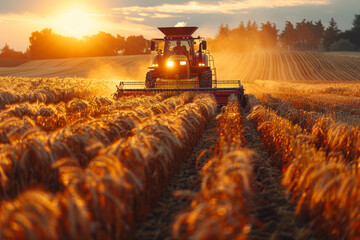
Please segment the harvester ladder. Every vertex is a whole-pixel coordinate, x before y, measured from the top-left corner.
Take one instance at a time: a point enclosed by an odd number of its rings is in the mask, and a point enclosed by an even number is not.
[[[215,80],[215,87],[217,87],[217,75],[214,61],[214,57],[211,55],[209,50],[206,50],[205,53],[206,54],[208,55],[208,65],[210,68],[212,72],[212,79]]]

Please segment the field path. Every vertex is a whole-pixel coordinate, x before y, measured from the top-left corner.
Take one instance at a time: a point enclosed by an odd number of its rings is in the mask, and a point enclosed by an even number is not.
[[[137,240],[146,239],[152,240],[159,239],[171,239],[172,223],[178,213],[184,210],[190,204],[191,200],[184,198],[176,197],[173,195],[174,191],[183,190],[198,191],[200,187],[200,176],[197,170],[203,167],[201,163],[196,169],[196,161],[198,156],[202,151],[207,150],[215,145],[217,141],[217,135],[216,128],[217,120],[214,118],[207,126],[203,135],[198,144],[194,149],[188,160],[183,163],[178,170],[169,180],[166,189],[159,198],[157,206],[154,207],[145,221],[137,226],[137,229],[135,235]],[[211,154],[207,154],[202,157],[203,163],[211,157]]]
[[[277,239],[300,239],[310,239],[311,235],[312,235],[306,223],[299,220],[296,216],[294,211],[294,207],[281,184],[282,175],[280,169],[275,167],[272,159],[261,142],[261,138],[258,132],[250,121],[244,118],[244,126],[246,130],[244,133],[248,148],[256,152],[257,156],[254,163],[254,174],[256,177],[256,182],[252,184],[255,186],[254,205],[252,211],[253,216],[256,218],[257,223],[252,229],[249,236],[254,240]]]

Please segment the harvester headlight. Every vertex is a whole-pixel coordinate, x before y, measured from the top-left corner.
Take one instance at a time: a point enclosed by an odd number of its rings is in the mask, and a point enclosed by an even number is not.
[[[205,63],[199,63],[199,66],[205,66]]]
[[[180,65],[186,65],[186,61],[180,61]]]
[[[152,64],[152,67],[158,67],[158,64]]]
[[[171,68],[172,67],[174,66],[174,61],[169,60],[168,62],[167,60],[167,67]]]

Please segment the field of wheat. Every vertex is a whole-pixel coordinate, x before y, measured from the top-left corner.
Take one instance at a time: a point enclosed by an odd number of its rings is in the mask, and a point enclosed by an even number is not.
[[[214,54],[219,79],[242,80],[248,95],[248,104],[244,109],[239,105],[236,96],[231,96],[226,106],[218,107],[214,96],[190,92],[173,95],[160,94],[151,96],[125,97],[115,101],[111,97],[119,80],[138,79],[145,73],[150,56],[137,56],[85,59],[36,60],[16,67],[0,68],[0,164],[0,239],[249,239],[360,239],[360,81],[360,59],[348,57],[309,52],[262,51],[252,53]]]

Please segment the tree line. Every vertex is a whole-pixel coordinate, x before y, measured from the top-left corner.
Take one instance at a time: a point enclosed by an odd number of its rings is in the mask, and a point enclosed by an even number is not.
[[[242,21],[237,28],[230,29],[228,25],[221,24],[219,28],[218,33],[214,39],[208,39],[209,47],[212,51],[250,51],[261,48],[281,48],[299,50],[343,51],[353,51],[360,50],[360,15],[355,15],[352,28],[343,32],[339,30],[336,21],[332,18],[326,28],[320,20],[315,22],[304,20],[294,24],[289,21],[286,22],[285,27],[281,33],[275,24],[268,21],[259,25],[254,21],[248,21],[246,25]],[[150,53],[150,40],[145,39],[142,35],[137,36],[133,35],[126,38],[119,35],[114,36],[108,33],[103,32],[90,36],[86,36],[81,39],[73,37],[67,37],[54,33],[51,29],[47,28],[40,31],[36,31],[32,33],[29,39],[30,45],[25,53],[13,50],[6,43],[0,52],[0,58],[22,58],[39,59],[81,57],[112,56],[121,54],[125,55],[144,54]]]
[[[90,36],[86,36],[81,39],[78,39],[74,37],[67,37],[54,33],[51,29],[47,28],[40,31],[36,31],[32,33],[29,39],[30,45],[25,53],[19,52],[11,49],[7,43],[1,50],[0,58],[20,58],[43,59],[79,57],[113,56],[121,54],[125,55],[146,54],[150,52],[150,41],[146,39],[141,35],[138,36],[132,35],[126,38],[119,35],[114,36],[108,33],[100,32],[98,34]]]
[[[230,29],[228,25],[221,25],[215,38],[209,40],[210,49],[217,51],[250,51],[261,48],[273,48],[277,47],[296,50],[310,50],[333,51],[353,51],[360,50],[360,15],[355,15],[352,28],[343,32],[339,30],[336,22],[332,17],[326,29],[321,20],[315,22],[311,21],[303,20],[294,24],[289,21],[286,22],[284,30],[280,33],[275,24],[269,22],[263,23],[259,26],[255,21],[248,21],[246,26],[242,21],[237,28]]]

